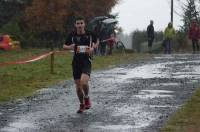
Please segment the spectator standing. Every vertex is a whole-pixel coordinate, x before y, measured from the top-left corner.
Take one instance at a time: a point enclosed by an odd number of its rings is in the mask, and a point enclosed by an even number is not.
[[[192,42],[193,53],[196,53],[194,52],[199,51],[199,44],[198,44],[200,33],[200,29],[198,24],[196,20],[192,20],[192,23],[190,27],[189,28],[188,36],[189,38]]]
[[[165,38],[164,42],[165,54],[171,54],[172,45],[172,41],[175,35],[175,29],[173,27],[172,23],[170,22],[166,28],[164,32],[164,38]]]
[[[148,45],[149,53],[152,53],[152,47],[155,35],[154,32],[154,28],[153,23],[154,25],[153,20],[151,20],[150,23],[147,28],[147,33],[148,41]]]

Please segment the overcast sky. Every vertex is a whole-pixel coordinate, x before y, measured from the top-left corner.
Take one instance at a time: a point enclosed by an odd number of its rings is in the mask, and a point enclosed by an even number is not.
[[[154,20],[154,24],[155,30],[163,30],[166,26],[170,20],[170,1],[172,0],[121,0],[121,2],[113,9],[112,13],[119,13],[119,24],[123,29],[125,33],[129,33],[137,29],[143,30],[144,28],[146,31],[147,24],[148,26],[150,19]],[[174,14],[174,26],[176,29],[182,24],[181,19],[178,15]],[[179,6],[177,3],[174,3],[176,8]],[[176,9],[176,11],[178,11],[180,14],[180,10]]]

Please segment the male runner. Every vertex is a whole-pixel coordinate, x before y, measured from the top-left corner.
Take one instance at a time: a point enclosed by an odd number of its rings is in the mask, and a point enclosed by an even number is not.
[[[74,50],[74,55],[72,63],[73,75],[75,82],[77,95],[79,99],[80,103],[80,107],[77,113],[81,113],[86,109],[90,109],[91,105],[90,99],[88,95],[89,93],[89,87],[88,82],[90,78],[91,70],[91,56],[94,50],[94,47],[97,42],[97,39],[95,35],[85,29],[85,21],[83,17],[77,17],[74,24],[75,26],[75,31],[69,34],[65,44],[64,44],[63,48],[67,50]]]

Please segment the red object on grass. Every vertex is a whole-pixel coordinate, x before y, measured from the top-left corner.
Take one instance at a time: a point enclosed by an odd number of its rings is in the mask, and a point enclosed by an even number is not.
[[[11,48],[10,42],[11,44],[11,40],[9,36],[10,35],[4,35],[3,37],[2,35],[2,40],[0,42],[0,49],[7,50],[11,50],[12,46]]]

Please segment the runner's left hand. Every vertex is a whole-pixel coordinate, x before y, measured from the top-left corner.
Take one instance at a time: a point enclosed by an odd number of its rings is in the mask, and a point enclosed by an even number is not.
[[[87,49],[87,53],[90,55],[93,53],[94,49],[95,48],[89,47]]]

